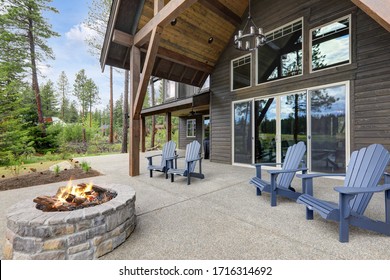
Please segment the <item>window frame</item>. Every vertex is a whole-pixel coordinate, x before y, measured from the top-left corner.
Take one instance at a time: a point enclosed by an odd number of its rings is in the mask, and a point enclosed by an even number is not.
[[[236,58],[235,58],[231,60],[230,79],[230,88],[232,92],[235,91],[237,91],[245,89],[252,87],[253,72],[252,57],[252,53],[249,53]],[[250,83],[248,86],[236,89],[233,88],[233,80],[234,82],[233,75],[233,69],[234,69],[233,65],[234,61],[236,61],[244,58],[246,57],[250,57],[250,63],[249,61],[250,67],[250,75],[249,79]]]
[[[335,68],[336,67],[340,67],[352,64],[352,14],[348,14],[348,15],[343,16],[327,22],[327,23],[317,26],[314,27],[309,30],[309,73],[317,73],[317,72]],[[349,61],[346,63],[341,64],[337,64],[314,70],[313,71],[312,58],[312,52],[313,44],[312,39],[313,39],[312,35],[312,31],[334,23],[342,20],[344,19],[348,19],[349,21]]]
[[[178,86],[176,82],[170,80],[164,79],[164,104],[167,101],[175,100],[177,97],[178,90]],[[167,92],[168,92],[170,87],[170,83],[173,83],[174,87],[174,92],[173,96],[167,97]]]
[[[304,17],[300,17],[298,18],[278,27],[271,30],[264,34],[267,36],[267,34],[273,33],[278,30],[282,29],[287,26],[291,25],[299,21],[301,21],[302,27],[301,32],[302,30],[302,70],[300,74],[289,76],[287,76],[275,79],[270,80],[260,83],[258,81],[258,64],[259,60],[258,53],[258,48],[256,51],[256,58],[255,73],[256,77],[255,78],[255,82],[256,86],[263,85],[265,84],[278,82],[284,80],[293,78],[303,76],[305,67],[305,22]]]
[[[186,122],[186,137],[189,138],[195,138],[196,136],[196,119],[194,118],[190,118],[192,119],[187,119]],[[189,124],[192,123],[192,126],[191,130],[193,135],[189,135],[189,131],[190,129]]]

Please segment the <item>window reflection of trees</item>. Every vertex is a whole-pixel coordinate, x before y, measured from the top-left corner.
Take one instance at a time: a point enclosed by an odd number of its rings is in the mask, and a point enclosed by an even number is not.
[[[234,142],[235,162],[244,163],[251,163],[252,145],[252,134],[251,130],[252,128],[251,115],[252,105],[252,101],[237,103],[234,106]]]

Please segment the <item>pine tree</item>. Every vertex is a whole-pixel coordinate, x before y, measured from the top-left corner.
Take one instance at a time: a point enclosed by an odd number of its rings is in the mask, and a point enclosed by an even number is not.
[[[42,111],[44,116],[49,117],[58,116],[58,111],[59,113],[58,106],[58,101],[57,96],[56,96],[53,82],[49,79],[45,84],[41,85],[41,91]]]
[[[24,67],[26,66],[27,55],[22,49],[23,45],[15,34],[8,31],[8,20],[5,13],[6,5],[0,8],[0,165],[9,164],[18,160],[21,155],[26,155],[33,152],[32,142],[29,136],[28,123],[26,119],[28,104],[24,102],[24,96],[28,95],[29,90],[28,85],[22,82],[25,75]]]
[[[96,56],[96,57],[100,57],[101,52],[105,36],[106,29],[112,4],[112,0],[92,0],[92,1],[89,7],[88,17],[85,22],[86,26],[90,29],[94,31],[93,35],[84,39],[88,44],[90,53]],[[110,74],[110,127],[110,133],[109,142],[113,144],[113,128],[114,124],[113,115],[114,106],[113,102],[113,68],[111,65],[109,70]],[[123,100],[129,100],[126,96]],[[128,125],[123,124],[124,128]],[[123,123],[125,120],[123,117]],[[126,114],[129,112],[125,112]],[[126,106],[123,107],[126,108]]]
[[[99,93],[98,88],[92,79],[88,78],[85,73],[84,68],[76,74],[76,78],[74,84],[74,94],[77,98],[81,106],[82,111],[81,118],[84,125],[88,111],[91,117],[92,112],[92,108],[99,100]],[[91,121],[89,126],[92,126]]]
[[[116,99],[114,110],[114,125],[116,129],[121,128],[122,128],[123,122],[122,115],[123,117],[123,96],[122,93],[120,97],[117,101]]]
[[[87,79],[85,86],[85,89],[87,93],[87,99],[89,109],[90,123],[90,127],[92,127],[92,107],[100,100],[99,95],[99,91],[97,86],[93,80],[91,79]]]
[[[69,113],[68,113],[66,118],[65,121],[71,123],[77,123],[79,120],[79,113],[77,109],[77,105],[76,101],[73,101],[70,105],[69,109]]]
[[[62,71],[58,79],[57,83],[58,95],[60,98],[59,107],[60,105],[61,119],[63,120],[67,119],[65,116],[65,114],[68,109],[69,105],[69,101],[66,96],[68,95],[69,91],[69,82],[66,73]]]
[[[50,6],[51,0],[7,0],[3,2],[4,14],[1,15],[4,28],[9,32],[13,34],[15,40],[15,44],[20,48],[18,52],[25,52],[29,58],[28,68],[29,67],[32,79],[32,88],[34,92],[37,108],[38,121],[42,126],[44,133],[44,122],[41,101],[40,89],[38,82],[38,74],[37,63],[42,62],[47,58],[54,59],[54,56],[51,48],[46,44],[46,40],[52,37],[59,36],[59,34],[53,31],[50,24],[47,21],[42,15],[42,12],[47,11],[58,13],[56,9]]]

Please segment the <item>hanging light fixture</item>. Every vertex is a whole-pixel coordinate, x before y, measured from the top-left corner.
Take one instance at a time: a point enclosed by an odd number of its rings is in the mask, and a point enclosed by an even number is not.
[[[243,29],[238,31],[238,34],[234,36],[234,47],[239,50],[246,51],[250,51],[254,50],[259,47],[265,45],[266,41],[266,37],[263,33],[263,29],[257,27],[252,18],[251,13],[251,4],[249,0],[248,15],[247,21]]]

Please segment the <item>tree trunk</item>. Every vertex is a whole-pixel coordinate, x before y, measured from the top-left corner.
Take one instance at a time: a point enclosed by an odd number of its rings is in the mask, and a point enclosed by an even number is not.
[[[113,132],[114,134],[113,127],[113,69],[111,65],[110,67],[110,128],[109,143],[112,144],[113,144]]]
[[[29,25],[28,36],[30,48],[31,70],[32,68],[32,90],[34,91],[37,107],[38,121],[42,126],[42,131],[44,135],[45,133],[45,128],[43,115],[42,108],[40,92],[38,81],[37,71],[36,60],[35,45],[33,33],[33,23],[31,19],[29,19]]]
[[[122,148],[121,152],[123,153],[127,153],[128,132],[128,118],[129,112],[128,108],[129,88],[129,72],[127,69],[125,72],[125,77],[124,82],[125,80],[124,89],[124,95],[123,114],[123,135]]]
[[[89,118],[90,116],[89,125],[91,129],[92,126],[92,100],[90,100],[89,105]]]
[[[65,91],[63,88],[62,97],[62,120],[65,121]]]

